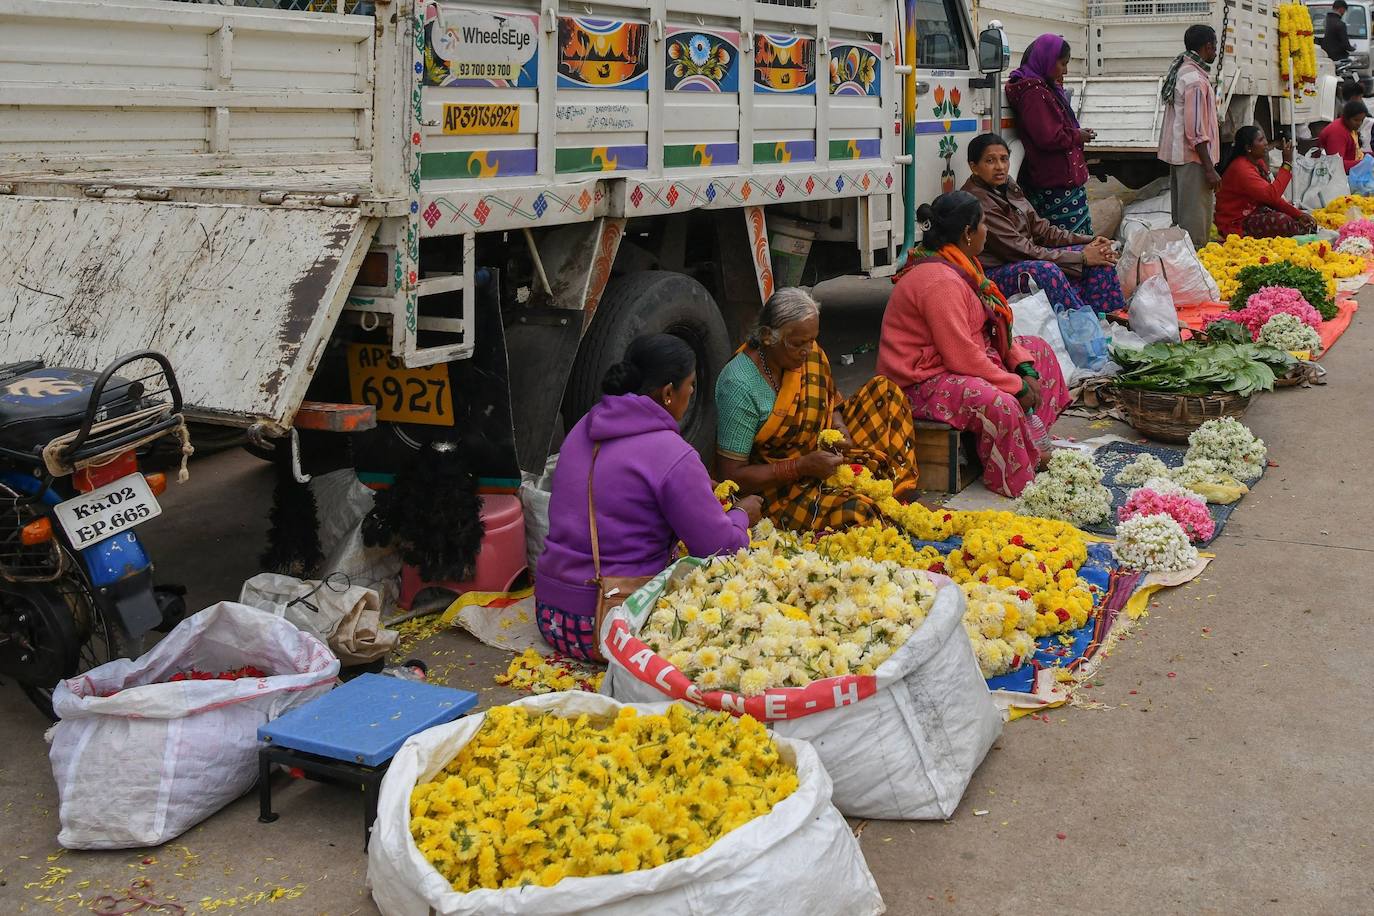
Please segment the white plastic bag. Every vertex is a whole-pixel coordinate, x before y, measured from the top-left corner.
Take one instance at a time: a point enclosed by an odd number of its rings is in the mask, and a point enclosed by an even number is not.
[[[677,699],[748,714],[768,723],[776,735],[810,741],[834,783],[833,803],[847,816],[893,819],[944,819],[953,814],[974,771],[1001,732],[1003,719],[988,690],[962,622],[967,605],[961,589],[948,583],[939,588],[931,612],[911,637],[870,676],[853,675],[823,679],[801,688],[774,688],[755,698],[703,690],[635,637],[673,574],[685,575],[705,561],[684,558],[640,590],[606,618],[601,632],[602,650],[609,663],[601,691],[625,702]]]
[[[1322,208],[1332,201],[1350,193],[1350,187],[1342,158],[1338,155],[1320,155],[1318,150],[1314,150],[1312,155],[1295,157],[1293,164],[1293,198],[1297,207],[1310,211]]]
[[[727,834],[701,853],[651,869],[619,875],[566,878],[553,886],[457,893],[417,850],[410,829],[410,796],[415,785],[439,772],[478,731],[485,716],[473,715],[411,737],[396,754],[383,781],[368,856],[368,884],[383,916],[497,916],[501,914],[596,914],[600,916],[699,916],[705,914],[786,912],[790,916],[860,916],[884,912],[882,899],[851,830],[830,802],[830,781],[811,746],[778,738],[781,757],[797,766],[799,788],[770,811]],[[623,704],[596,694],[569,692],[524,698],[513,705],[566,716],[613,716]],[[631,704],[643,712],[662,712],[669,704]]]
[[[1214,279],[1201,262],[1187,230],[1177,227],[1163,229],[1130,232],[1118,263],[1118,273],[1124,296],[1132,297],[1137,287],[1151,277],[1162,276],[1167,281],[1173,303],[1177,306],[1217,302],[1220,297],[1220,291]]]
[[[553,476],[558,456],[554,454],[548,457],[542,475],[523,474],[519,494],[523,509],[528,570],[532,578],[535,574],[538,560],[543,552],[548,529],[548,514]]]
[[[302,580],[284,574],[262,573],[247,580],[241,589],[239,603],[283,617],[301,629],[324,641],[344,665],[365,664],[383,656],[394,648],[399,640],[399,633],[382,626],[380,598],[376,591],[356,585],[348,585],[346,577],[335,575],[326,580]]]
[[[322,577],[335,573],[346,575],[350,584],[376,591],[381,607],[394,607],[399,593],[399,578],[402,562],[398,551],[390,547],[370,547],[365,544],[361,533],[362,521],[373,507],[375,493],[359,481],[354,470],[349,468],[315,476],[309,484],[316,501],[321,548],[326,558],[320,568]]]
[[[1164,278],[1156,276],[1147,280],[1137,288],[1131,299],[1129,309],[1129,326],[1146,344],[1163,341],[1180,341],[1180,332],[1177,314],[1168,284]]]
[[[333,688],[340,665],[324,644],[281,618],[236,603],[222,602],[187,618],[139,660],[115,660],[57,685],[53,704],[58,716],[49,753],[60,802],[60,844],[67,848],[123,848],[159,845],[175,837],[249,790],[257,777],[258,726]],[[270,672],[268,678],[168,681],[174,675],[192,668],[215,673],[248,665]]]
[[[1172,209],[1170,193],[1166,186],[1163,192],[1148,198],[1138,199],[1124,207],[1121,223],[1117,233],[1117,238],[1124,243],[1128,242],[1131,236],[1139,232],[1167,228],[1172,224]]]
[[[1052,305],[1043,291],[1014,300],[1010,303],[1013,314],[1012,337],[1028,336],[1042,339],[1048,344],[1055,356],[1065,382],[1069,382],[1077,369],[1070,355]]]

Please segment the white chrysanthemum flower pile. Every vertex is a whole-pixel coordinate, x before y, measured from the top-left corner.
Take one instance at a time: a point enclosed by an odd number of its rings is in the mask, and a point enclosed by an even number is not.
[[[1091,457],[1075,450],[1063,449],[1054,452],[1047,469],[1039,474],[1024,490],[1013,511],[1023,514],[1061,520],[1080,527],[1096,524],[1107,518],[1111,507],[1111,493],[1102,484],[1102,472]]]
[[[1167,515],[1147,515],[1132,518],[1118,524],[1113,552],[1119,562],[1129,568],[1151,572],[1178,572],[1192,567],[1198,560],[1198,553],[1179,524]]]
[[[1170,473],[1170,469],[1155,455],[1148,453],[1143,453],[1125,466],[1117,475],[1116,482],[1123,487],[1140,486],[1151,478],[1160,477],[1167,477]]]
[[[1284,312],[1273,316],[1262,326],[1258,339],[1259,343],[1288,351],[1306,351],[1314,353],[1321,349],[1321,339],[1319,333],[1296,316]]]
[[[800,687],[822,678],[852,674],[871,674],[925,622],[937,590],[925,572],[864,557],[833,561],[810,549],[789,549],[785,538],[769,544],[710,561],[664,591],[639,636],[652,648],[705,690],[723,689],[754,696],[772,687]]]
[[[1222,472],[1243,481],[1256,478],[1261,475],[1267,459],[1267,451],[1264,443],[1235,418],[1227,417],[1207,421],[1189,436],[1189,448],[1186,455],[1187,463],[1202,459],[1214,461]]]

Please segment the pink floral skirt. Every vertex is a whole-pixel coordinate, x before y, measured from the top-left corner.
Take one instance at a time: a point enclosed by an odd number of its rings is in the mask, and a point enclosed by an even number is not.
[[[944,373],[905,389],[914,417],[946,423],[957,429],[973,432],[977,438],[977,452],[983,467],[983,480],[988,489],[1005,496],[1016,497],[1034,477],[1040,456],[1026,413],[1016,398],[981,378]],[[1061,412],[1072,400],[1052,350],[1043,339],[1031,337],[1017,337],[1016,342],[1030,353],[1041,380],[1042,403],[1035,413],[1047,430],[1052,427]]]

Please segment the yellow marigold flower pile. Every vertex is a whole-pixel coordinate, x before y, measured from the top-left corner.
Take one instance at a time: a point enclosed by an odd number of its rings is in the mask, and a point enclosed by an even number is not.
[[[546,657],[530,647],[512,660],[505,673],[496,675],[494,679],[497,684],[536,694],[573,690],[592,692],[599,691],[605,671],[592,671],[581,667],[570,660],[557,655]]]
[[[961,586],[968,602],[963,624],[972,644],[983,676],[989,678],[1014,671],[1027,662],[1035,653],[1035,640],[1027,628],[1036,616],[1035,605],[1012,589],[995,587],[979,582],[969,582]]]
[[[884,516],[916,539],[940,541],[961,535],[964,544],[944,556],[928,547],[914,554],[900,554],[902,563],[950,576],[957,583],[981,582],[1027,594],[1038,612],[1027,628],[1033,637],[1052,634],[1082,627],[1092,612],[1092,595],[1076,574],[1088,557],[1086,544],[1078,530],[1065,522],[998,511],[974,511],[932,510],[918,504],[903,505],[891,496],[891,482],[873,478],[865,468],[859,474],[844,466],[827,483],[850,488],[873,499]],[[835,550],[849,542],[837,541]]]
[[[688,710],[675,704],[664,715],[640,715],[627,706],[609,721],[531,713],[519,707],[493,707],[476,735],[434,779],[417,785],[411,795],[411,833],[421,853],[457,891],[555,885],[564,878],[629,873],[698,854],[732,830],[769,811],[798,788],[796,770],[784,761],[765,727],[751,718]]]
[[[1298,266],[1316,269],[1326,278],[1328,294],[1334,298],[1337,292],[1338,280],[1356,276],[1365,270],[1365,261],[1361,258],[1339,252],[1327,242],[1316,242],[1301,244],[1290,238],[1261,239],[1229,235],[1224,242],[1212,242],[1199,252],[1199,259],[1216,281],[1223,300],[1229,301],[1239,289],[1238,274],[1246,266],[1286,261]]]
[[[1328,229],[1338,229],[1351,219],[1352,211],[1358,214],[1357,218],[1369,219],[1374,218],[1374,197],[1361,195],[1347,195],[1335,199],[1322,208],[1312,212],[1313,217],[1322,226]]]

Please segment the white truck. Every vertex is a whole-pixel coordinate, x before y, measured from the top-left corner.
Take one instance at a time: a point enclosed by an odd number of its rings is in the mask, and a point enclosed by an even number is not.
[[[1188,23],[1209,20],[1227,37],[1218,77],[1230,127],[1280,117],[1273,0],[992,0],[976,10],[962,0],[597,0],[564,7],[552,0],[248,0],[239,4],[133,0],[0,0],[0,362],[34,359],[94,368],[145,346],[166,352],[177,370],[192,415],[278,437],[291,429],[353,432],[349,457],[365,480],[385,481],[412,450],[434,437],[461,438],[490,482],[514,483],[521,471],[539,471],[557,433],[595,401],[602,372],[636,333],[667,329],[692,342],[700,361],[698,395],[684,432],[707,454],[714,437],[713,379],[774,286],[848,274],[891,275],[912,235],[914,208],[967,175],[960,146],[991,123],[1000,71],[1041,31],[1063,31],[1075,49],[1074,95],[1100,140],[1092,154],[1098,171],[1153,174],[1160,81]],[[1007,29],[979,31],[975,15]]]
[[[1070,72],[1066,83],[1082,125],[1098,132],[1087,152],[1091,171],[1100,177],[1115,177],[1136,188],[1166,173],[1156,156],[1163,112],[1158,97],[1170,63],[1183,49],[1183,33],[1191,24],[1211,24],[1220,38],[1220,54],[1214,73],[1224,142],[1245,124],[1260,124],[1272,138],[1277,127],[1328,119],[1336,90],[1335,70],[1319,49],[1318,94],[1291,106],[1279,73],[1277,0],[988,0],[975,4],[977,20],[962,23],[957,0],[918,0],[918,29],[924,37],[920,58],[923,95],[918,107],[918,161],[944,158],[943,181],[937,184],[929,169],[918,177],[917,198],[960,183],[968,173],[961,150],[970,138],[990,126],[991,91],[968,86],[977,76],[969,48],[979,25],[999,24],[1005,32],[1013,66],[1018,65],[1026,47],[1038,34],[1062,34],[1071,46]],[[1003,106],[1002,129],[1014,134],[1014,121]]]
[[[150,347],[168,354],[181,379],[189,414],[279,437],[289,429],[349,431],[359,475],[384,481],[407,452],[436,437],[462,439],[492,484],[540,469],[558,431],[594,402],[602,373],[635,334],[662,329],[684,336],[699,353],[698,395],[685,434],[706,451],[714,440],[713,380],[774,285],[896,269],[904,230],[899,8],[890,0],[596,0],[573,7],[543,0],[207,3],[161,0],[0,0],[0,362],[28,359],[98,368],[125,351]]]

